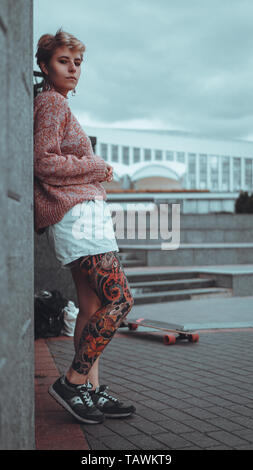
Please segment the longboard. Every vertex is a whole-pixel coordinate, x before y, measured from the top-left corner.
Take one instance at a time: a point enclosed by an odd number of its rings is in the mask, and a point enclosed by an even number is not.
[[[158,330],[160,330],[166,333],[173,333],[171,334],[167,334],[163,335],[164,344],[169,345],[175,344],[177,340],[183,340],[187,339],[189,341],[194,343],[199,341],[199,334],[193,330],[187,330],[181,325],[153,320],[145,318],[140,318],[136,319],[131,319],[126,322],[129,330],[133,331],[137,330],[139,326],[143,326],[148,328],[152,328]]]

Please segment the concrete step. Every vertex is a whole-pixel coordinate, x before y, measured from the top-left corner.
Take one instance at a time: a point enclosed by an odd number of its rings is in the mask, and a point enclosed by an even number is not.
[[[174,291],[152,292],[147,293],[143,294],[137,294],[133,295],[134,299],[135,305],[138,305],[152,303],[159,303],[163,302],[185,300],[196,299],[212,297],[216,296],[221,297],[228,297],[232,296],[232,290],[227,288],[211,287],[213,288],[191,289],[187,289]]]
[[[120,251],[125,252],[132,253],[132,255],[143,260],[144,265],[149,266],[200,266],[204,265],[249,264],[253,264],[253,243],[203,243],[187,244],[181,243],[178,249],[173,250],[167,249],[162,249],[161,245],[138,245],[132,246],[128,245],[120,246]]]
[[[126,267],[134,267],[145,266],[145,265],[141,260],[135,259],[127,259],[125,260],[121,260],[123,266]]]
[[[198,272],[187,270],[186,271],[178,270],[173,271],[169,270],[167,271],[163,270],[159,270],[159,268],[155,268],[147,270],[146,267],[143,267],[143,270],[139,270],[136,272],[127,271],[127,276],[130,283],[148,282],[168,280],[177,280],[192,279],[199,278]]]
[[[157,292],[174,290],[201,289],[211,287],[215,287],[215,279],[207,278],[195,278],[191,279],[187,279],[159,280],[156,279],[152,281],[147,281],[131,282],[131,288],[133,295],[138,294],[143,294],[151,292]]]
[[[146,266],[146,257],[145,252],[141,251],[127,251],[125,252],[120,250],[118,253],[119,259],[120,257],[121,262],[124,267],[131,267]]]

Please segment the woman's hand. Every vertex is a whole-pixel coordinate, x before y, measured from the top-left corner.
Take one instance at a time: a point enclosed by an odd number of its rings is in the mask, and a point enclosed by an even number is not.
[[[107,169],[106,170],[106,174],[105,181],[109,182],[113,180],[113,167],[106,162]]]

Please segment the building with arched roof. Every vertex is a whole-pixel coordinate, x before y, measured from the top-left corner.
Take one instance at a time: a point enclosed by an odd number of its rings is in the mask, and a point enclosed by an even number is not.
[[[200,135],[187,133],[179,131],[170,131],[106,128],[84,126],[88,135],[93,135],[97,137],[96,153],[98,154],[114,167],[114,180],[110,185],[110,189],[163,190],[179,189],[196,190],[207,190],[213,192],[233,192],[243,190],[253,190],[253,142],[236,140],[216,139]]]

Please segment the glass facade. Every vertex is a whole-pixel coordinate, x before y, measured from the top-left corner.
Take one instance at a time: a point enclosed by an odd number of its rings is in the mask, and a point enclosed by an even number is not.
[[[218,190],[219,186],[219,169],[218,164],[219,166],[218,156],[216,155],[210,155],[210,177],[211,189],[214,190]]]
[[[105,160],[109,159],[108,158],[108,146],[107,144],[101,143],[101,157]]]
[[[174,160],[174,152],[172,151],[166,151],[166,160],[172,160],[170,161]]]
[[[134,147],[114,145],[102,142],[101,141],[100,146],[101,157],[106,161],[111,159],[112,162],[120,162],[126,165],[130,165],[130,162],[137,163],[142,161],[146,162],[157,161],[174,161],[186,164],[187,168],[185,175],[181,179],[184,188],[191,189],[208,189],[211,191],[238,191],[242,190],[253,191],[253,158],[227,155],[218,155],[203,153],[187,153],[183,151],[179,151]]]
[[[188,156],[188,183],[189,189],[196,189],[196,183],[197,185],[196,178],[196,154],[194,153],[189,153]]]
[[[176,152],[176,160],[179,162],[184,163],[185,161],[185,153],[183,152]]]
[[[151,159],[151,150],[149,149],[144,149],[144,160],[146,161],[150,161]]]
[[[162,151],[160,150],[155,150],[155,160],[162,160]]]
[[[140,162],[141,157],[140,156],[140,148],[134,148],[133,151],[133,159],[134,163]]]
[[[221,189],[224,191],[229,191],[230,187],[230,158],[227,156],[222,156],[221,159]]]
[[[245,189],[247,190],[251,190],[252,188],[252,160],[250,159],[245,159]]]
[[[118,162],[119,161],[118,152],[118,145],[112,145],[112,161]]]
[[[233,189],[236,191],[241,189],[241,159],[237,157],[233,157]]]
[[[199,179],[200,189],[207,189],[208,184],[207,181],[207,155],[205,154],[200,154],[199,157]]]
[[[122,161],[123,163],[128,165],[129,163],[129,147],[123,146],[123,157]]]

